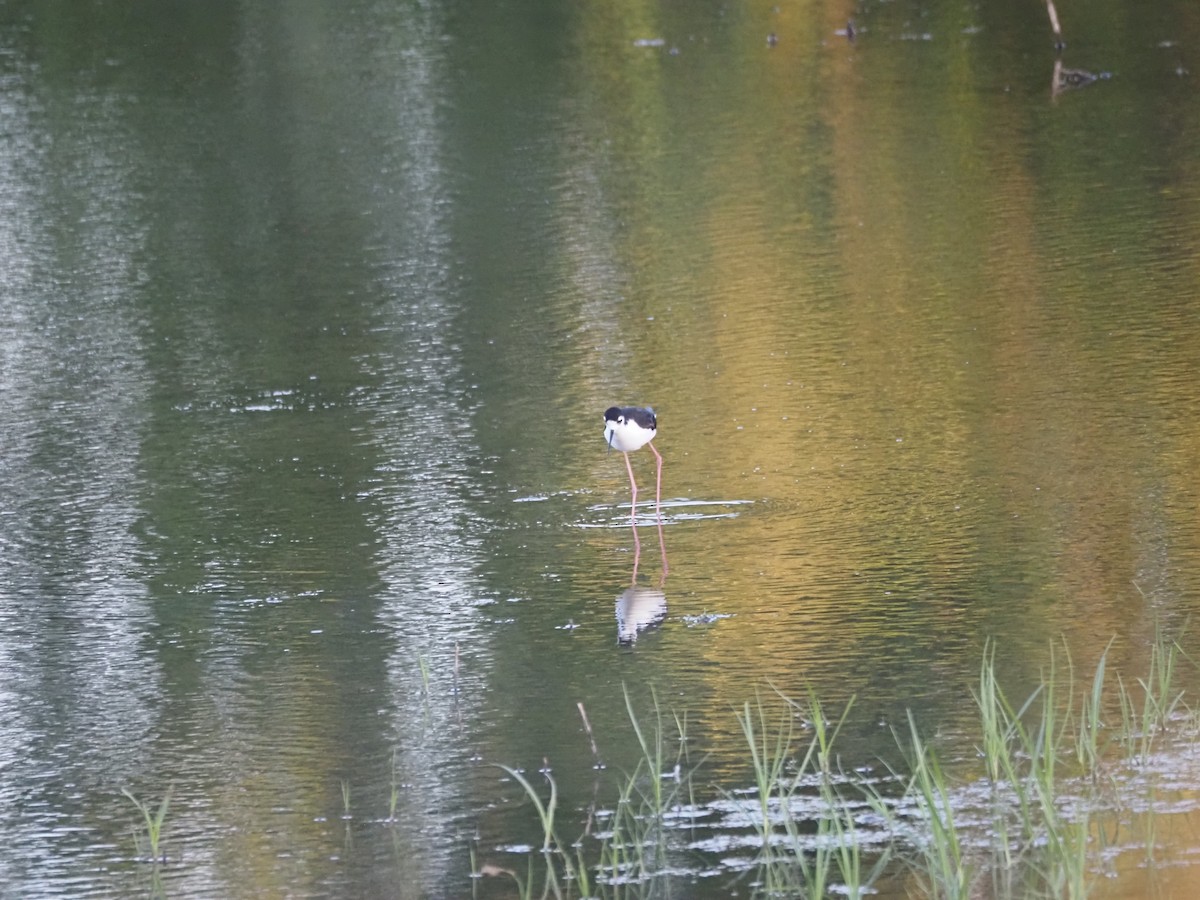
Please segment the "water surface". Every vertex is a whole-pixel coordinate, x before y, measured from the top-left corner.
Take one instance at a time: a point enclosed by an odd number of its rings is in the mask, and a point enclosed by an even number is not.
[[[577,708],[582,703],[608,766],[632,765],[625,701],[679,711],[714,783],[747,786],[743,738],[732,711],[767,686],[855,704],[844,749],[849,765],[886,756],[907,708],[935,733],[962,733],[983,646],[991,639],[1014,694],[1032,683],[1061,639],[1084,670],[1112,643],[1110,666],[1140,675],[1157,629],[1178,630],[1200,597],[1200,439],[1196,52],[1200,23],[1187,3],[1153,10],[1116,0],[1062,12],[1068,45],[1059,63],[1108,77],[1061,92],[1043,11],[933,3],[623,6],[306,3],[275,12],[249,4],[93,4],[57,13],[19,2],[0,12],[0,611],[0,884],[24,897],[124,896],[149,884],[127,790],[154,803],[170,789],[163,885],[176,896],[464,896],[472,858],[508,863],[536,825],[493,763],[554,770],[572,815],[591,802],[594,760]],[[602,444],[602,410],[615,403],[653,404],[665,463],[662,544],[649,505],[639,508],[641,555],[635,554],[624,462]],[[644,501],[653,457],[633,456]]]

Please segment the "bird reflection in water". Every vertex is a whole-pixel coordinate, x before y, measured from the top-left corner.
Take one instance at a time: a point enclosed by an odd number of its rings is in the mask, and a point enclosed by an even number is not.
[[[664,591],[658,588],[633,585],[629,587],[618,596],[616,602],[616,614],[619,644],[631,644],[636,640],[640,632],[661,622],[666,617],[667,605]]]
[[[663,565],[656,588],[637,584],[641,548],[634,525],[635,547],[633,567],[629,587],[618,596],[616,602],[616,614],[619,644],[633,644],[640,632],[660,623],[666,617],[667,605],[664,588],[668,570],[667,566],[662,521],[658,519],[658,532]]]

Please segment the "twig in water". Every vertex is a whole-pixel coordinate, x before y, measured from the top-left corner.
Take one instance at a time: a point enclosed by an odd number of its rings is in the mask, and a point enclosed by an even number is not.
[[[586,713],[583,703],[581,701],[576,703],[588,736],[595,762],[595,768],[600,769],[605,768],[601,759],[591,726]]]
[[[1046,0],[1048,13],[1051,25],[1055,38],[1055,48],[1060,51],[1066,47],[1065,42],[1062,37],[1062,33],[1056,9],[1053,0]]]

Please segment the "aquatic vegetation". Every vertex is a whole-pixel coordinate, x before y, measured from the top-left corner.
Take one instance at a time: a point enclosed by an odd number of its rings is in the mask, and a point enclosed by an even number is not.
[[[1186,739],[1198,730],[1177,682],[1180,645],[1160,635],[1152,648],[1147,676],[1129,681],[1111,673],[1109,644],[1089,678],[1079,679],[1066,646],[1051,648],[1048,665],[1024,702],[1014,704],[999,683],[995,644],[986,645],[972,696],[978,713],[974,759],[944,758],[939,742],[925,736],[911,711],[894,735],[900,762],[843,771],[837,742],[855,701],[832,716],[812,691],[800,702],[776,690],[765,698],[760,694],[733,713],[744,738],[751,786],[715,788],[716,799],[696,803],[698,769],[687,757],[686,717],[666,715],[653,695],[650,720],[639,719],[627,690],[626,707],[640,757],[632,770],[614,778],[611,810],[589,810],[580,836],[568,845],[558,837],[563,818],[555,782],[547,770],[548,798],[518,771],[501,766],[522,788],[542,823],[543,896],[560,898],[649,896],[683,871],[712,873],[712,868],[680,866],[678,859],[720,854],[723,876],[743,880],[753,896],[823,897],[833,894],[858,897],[884,889],[941,898],[1036,896],[1083,898],[1111,865],[1115,833],[1139,832],[1148,860],[1153,854],[1156,787],[1147,769],[1173,729]],[[531,896],[534,867],[523,880],[510,869],[487,863],[477,874],[506,874],[519,884],[522,896]]]
[[[836,884],[841,894],[854,898],[864,896],[884,868],[891,854],[886,848],[878,852],[869,871],[865,869],[863,836],[857,825],[857,817],[867,808],[862,795],[848,798],[841,789],[854,781],[839,769],[834,752],[834,744],[854,702],[849,701],[836,722],[828,720],[820,700],[810,691],[806,703],[799,703],[776,691],[782,704],[773,723],[759,696],[753,706],[747,702],[738,718],[751,755],[759,814],[755,824],[761,844],[757,877],[762,890],[769,895],[823,896]],[[811,734],[801,753],[797,743],[795,721],[799,718]]]
[[[398,821],[398,808],[402,785],[397,765],[397,751],[392,751],[389,782],[388,813],[385,821],[395,825]]]
[[[1150,759],[1158,737],[1167,731],[1183,709],[1183,692],[1176,687],[1176,667],[1182,651],[1175,640],[1167,640],[1160,633],[1151,649],[1148,677],[1136,679],[1136,687],[1128,686],[1118,675],[1118,692],[1122,719],[1120,732],[1127,759],[1144,762]]]
[[[167,860],[161,844],[162,833],[170,803],[171,793],[170,787],[165,793],[155,811],[150,804],[138,798],[127,789],[122,788],[122,794],[130,800],[141,815],[141,833],[135,830],[134,838],[138,856],[147,859],[156,865]]]
[[[616,801],[611,809],[590,811],[582,834],[569,843],[561,837],[558,821],[559,801],[558,786],[548,765],[540,771],[547,788],[546,797],[519,769],[498,765],[520,788],[537,815],[542,839],[540,853],[544,862],[540,896],[565,897],[603,896],[595,890],[648,884],[669,868],[669,852],[673,842],[672,818],[696,806],[692,790],[693,771],[687,752],[687,718],[664,712],[653,691],[651,719],[646,723],[637,715],[627,690],[625,697],[630,726],[640,754],[632,770],[616,776]],[[524,879],[509,867],[490,864],[475,869],[479,875],[503,876],[514,881],[520,897],[530,896],[535,876],[532,867]],[[591,864],[587,859],[587,848],[595,845],[598,858]],[[599,770],[603,770],[593,738],[592,750]]]

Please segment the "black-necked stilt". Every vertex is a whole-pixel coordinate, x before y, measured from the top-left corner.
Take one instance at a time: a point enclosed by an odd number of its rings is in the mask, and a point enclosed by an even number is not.
[[[657,420],[654,411],[647,407],[614,407],[605,410],[605,439],[610,447],[621,451],[624,455],[631,486],[631,515],[636,525],[636,503],[638,491],[628,454],[644,446],[649,446],[656,458],[656,513],[661,517],[661,486],[662,458],[652,442],[657,432]]]

